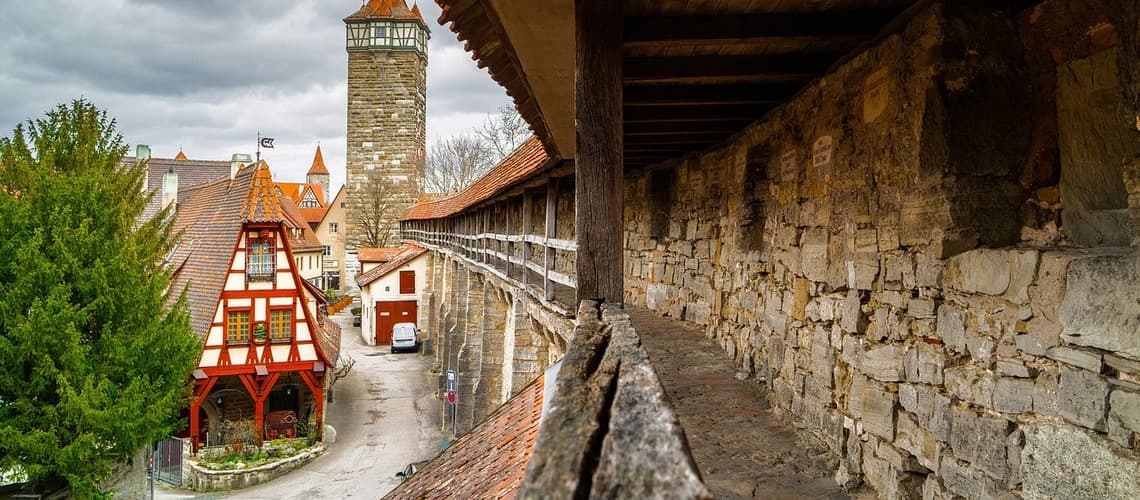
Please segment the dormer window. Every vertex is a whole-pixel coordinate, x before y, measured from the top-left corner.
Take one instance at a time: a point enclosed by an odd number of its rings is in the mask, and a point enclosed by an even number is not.
[[[267,231],[263,231],[250,237],[247,244],[247,280],[251,282],[256,281],[273,281],[275,273],[275,250],[272,238],[272,234]]]

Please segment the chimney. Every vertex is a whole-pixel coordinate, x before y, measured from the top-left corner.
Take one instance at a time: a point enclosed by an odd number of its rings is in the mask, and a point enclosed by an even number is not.
[[[248,154],[237,153],[231,156],[231,172],[230,179],[233,180],[242,165],[248,165],[252,163],[252,157]]]
[[[175,204],[178,193],[178,175],[174,171],[172,165],[163,176],[162,201],[162,206],[164,209]]]
[[[148,192],[149,184],[149,165],[145,162],[150,159],[150,148],[148,145],[140,144],[136,146],[136,163],[144,163],[143,169],[144,169],[143,181],[141,186],[141,190],[144,194]]]

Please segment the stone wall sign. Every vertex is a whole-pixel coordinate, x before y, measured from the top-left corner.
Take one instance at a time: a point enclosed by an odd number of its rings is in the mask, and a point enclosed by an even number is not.
[[[884,69],[880,69],[869,75],[865,81],[863,91],[863,119],[864,123],[870,123],[877,119],[885,110],[890,100],[888,72]]]
[[[813,148],[813,166],[816,168],[822,168],[830,165],[832,160],[833,144],[833,140],[832,136],[826,135],[818,138],[815,142]]]

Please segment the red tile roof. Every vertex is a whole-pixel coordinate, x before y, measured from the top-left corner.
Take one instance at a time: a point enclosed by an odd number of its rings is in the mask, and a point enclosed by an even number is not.
[[[318,183],[276,182],[274,184],[281,194],[290,198],[294,203],[299,205],[304,196],[307,191],[312,191],[315,198],[322,205],[319,207],[299,207],[300,212],[305,220],[313,227],[320,222],[328,211],[329,207],[324,204],[323,187]]]
[[[421,255],[427,252],[426,248],[413,243],[407,243],[400,247],[393,250],[399,250],[385,263],[374,268],[364,273],[357,274],[355,279],[359,287],[363,287],[367,286],[373,282],[397,269]],[[390,249],[379,249],[382,250],[392,250]]]
[[[538,138],[531,137],[521,145],[508,157],[466,189],[451,195],[436,200],[418,203],[412,207],[402,220],[422,220],[446,217],[456,214],[483,201],[490,199],[520,182],[545,169],[550,163],[550,159]]]
[[[471,431],[458,439],[437,457],[426,464],[415,474],[383,498],[393,499],[446,498],[514,498],[520,487],[539,427],[543,404],[544,376],[540,377],[517,394]]]
[[[407,6],[405,0],[370,0],[356,12],[344,19],[345,21],[354,20],[377,19],[408,19],[417,20],[426,25],[418,8],[414,3],[410,10]]]
[[[263,159],[253,165],[253,176],[250,182],[250,186],[242,206],[240,214],[243,222],[272,222],[281,221],[285,219],[268,165]]]
[[[318,144],[312,164],[308,172],[308,175],[329,175],[329,172],[324,163],[321,149]]]
[[[291,226],[287,231],[291,246],[294,251],[307,251],[315,249],[323,249],[323,245],[319,240],[302,213],[302,209],[298,208],[292,200],[281,194],[279,201],[282,212],[286,218],[287,225]]]
[[[382,263],[390,261],[396,255],[402,251],[402,247],[383,247],[381,248],[358,248],[358,261],[364,263]]]

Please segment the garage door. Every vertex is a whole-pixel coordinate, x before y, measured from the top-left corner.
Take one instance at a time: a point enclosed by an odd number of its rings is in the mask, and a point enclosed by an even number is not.
[[[377,302],[375,310],[376,330],[376,345],[382,345],[392,344],[392,328],[395,324],[404,322],[417,323],[417,300],[399,301]]]

